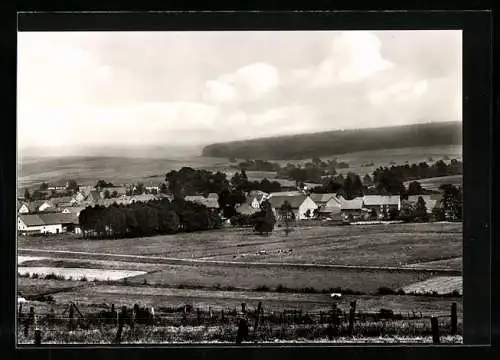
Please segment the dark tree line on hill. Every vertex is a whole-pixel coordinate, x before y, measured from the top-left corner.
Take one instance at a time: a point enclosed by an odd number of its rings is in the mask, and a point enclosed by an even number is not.
[[[177,171],[173,170],[166,174],[166,180],[168,191],[176,197],[179,198],[190,195],[207,195],[210,193],[220,193],[225,189],[229,189],[229,183],[224,173],[219,172],[213,173],[206,170],[196,170],[189,167],[184,167]]]
[[[203,205],[178,199],[171,201],[165,199],[146,202],[139,202],[128,205],[120,205],[114,204],[108,207],[100,206],[88,207],[80,212],[79,221],[84,237],[107,238],[118,238],[148,236],[164,234],[173,234],[181,232],[190,232],[218,228],[221,224],[218,214]]]
[[[462,136],[462,124],[458,122],[451,122],[447,123],[433,123],[371,129],[365,129],[325,132],[313,134],[307,134],[231,142],[209,145],[203,149],[203,156],[246,159],[253,159],[257,158],[265,160],[273,159],[278,160],[305,159],[315,157],[326,156],[373,150],[446,145],[460,145]]]

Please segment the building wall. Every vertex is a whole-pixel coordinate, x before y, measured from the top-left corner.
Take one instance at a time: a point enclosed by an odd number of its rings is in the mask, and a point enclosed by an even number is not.
[[[54,234],[63,232],[63,228],[61,224],[51,225],[26,226],[23,221],[19,219],[18,222],[18,230],[21,231],[29,232],[42,233],[50,233]]]
[[[47,210],[47,209],[52,207],[51,205],[47,203],[43,203],[39,208],[38,210],[40,211],[44,211]]]
[[[304,201],[299,207],[298,211],[296,214],[296,219],[301,220],[309,219],[310,217],[309,218],[305,216],[306,212],[309,210],[312,218],[315,209],[318,208],[318,207],[314,201],[308,197],[304,200]]]

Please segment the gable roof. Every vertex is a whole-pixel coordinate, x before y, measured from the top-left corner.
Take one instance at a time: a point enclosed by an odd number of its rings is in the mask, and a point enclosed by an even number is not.
[[[269,199],[272,208],[280,208],[284,203],[286,201],[291,205],[292,209],[298,209],[301,204],[306,200],[307,196],[305,195],[297,195],[293,196],[274,196]]]
[[[68,203],[72,203],[70,202],[74,199],[70,196],[65,196],[63,197],[57,197],[49,199],[49,203],[53,205],[53,206],[57,206],[61,204]]]
[[[19,217],[23,222],[27,226],[42,226],[47,225],[70,224],[78,224],[78,218],[74,214],[54,213],[41,213],[39,214],[32,214],[20,215]]]
[[[363,199],[362,197],[358,197],[351,200],[342,199],[341,202],[341,210],[361,210],[363,206]]]
[[[269,194],[270,197],[283,196],[296,196],[303,195],[303,193],[297,190],[293,191],[292,191],[274,192]]]
[[[363,200],[364,206],[372,206],[393,205],[398,205],[400,202],[400,196],[398,195],[366,195],[362,198]]]
[[[320,204],[324,204],[330,200],[331,198],[336,197],[336,194],[334,193],[326,193],[322,194],[312,193],[311,195],[310,193],[310,198],[316,203],[319,205]]]

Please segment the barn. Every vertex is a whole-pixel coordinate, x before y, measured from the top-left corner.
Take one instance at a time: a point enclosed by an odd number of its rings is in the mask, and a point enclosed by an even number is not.
[[[75,231],[78,226],[78,217],[72,214],[54,213],[41,213],[37,214],[23,214],[18,217],[18,231],[24,234],[56,234],[66,232]]]

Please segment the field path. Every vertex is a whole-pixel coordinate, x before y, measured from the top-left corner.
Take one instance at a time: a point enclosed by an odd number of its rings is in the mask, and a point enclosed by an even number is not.
[[[80,259],[84,258],[110,260],[110,259],[126,261],[129,260],[140,260],[146,263],[175,264],[182,265],[204,265],[202,264],[212,265],[234,267],[248,267],[271,268],[269,267],[304,269],[337,269],[359,271],[396,272],[411,272],[430,273],[434,275],[461,275],[461,271],[448,269],[416,268],[369,266],[333,265],[324,264],[273,262],[247,262],[194,259],[164,257],[154,256],[135,255],[100,253],[56,250],[35,249],[22,248],[18,249],[18,254],[44,254],[44,256],[50,254],[57,258],[57,256],[63,254],[70,257],[74,256]]]

